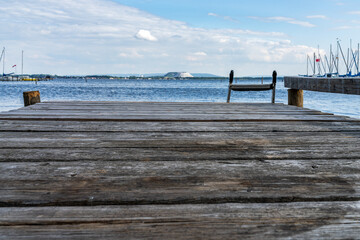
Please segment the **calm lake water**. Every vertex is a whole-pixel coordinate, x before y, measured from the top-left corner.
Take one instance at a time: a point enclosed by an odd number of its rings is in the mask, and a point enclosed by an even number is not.
[[[157,79],[149,80],[120,80],[98,79],[85,81],[84,79],[55,79],[50,81],[34,82],[0,82],[0,112],[19,108],[23,106],[22,92],[27,91],[39,90],[41,94],[41,101],[52,101],[56,100],[69,101],[73,100],[98,101],[144,101],[167,102],[225,102],[227,95],[228,80],[161,80]],[[326,112],[358,118],[360,118],[360,95],[347,95],[304,91],[304,107],[319,110]],[[232,92],[231,102],[270,102],[271,96],[271,91],[264,92]],[[283,81],[278,81],[276,92],[276,103],[287,103],[287,90],[284,86]],[[242,80],[241,83],[260,83],[260,80]]]

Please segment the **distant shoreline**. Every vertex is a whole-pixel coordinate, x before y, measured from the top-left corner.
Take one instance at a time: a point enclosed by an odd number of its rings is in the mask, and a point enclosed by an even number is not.
[[[80,79],[89,80],[94,79],[99,80],[99,79],[120,80],[227,80],[229,77],[214,76],[194,77],[187,77],[183,78],[179,77],[169,77],[156,75],[152,76],[139,76],[133,75],[125,76],[103,75],[87,75],[83,76],[69,75],[61,75],[39,74],[27,74],[27,79],[49,80],[54,79]],[[272,80],[272,76],[260,77],[252,77],[247,76],[243,77],[237,77],[233,78],[237,81],[246,80],[257,80],[262,79],[265,81]],[[23,81],[18,77],[16,78],[17,75],[7,75],[2,78],[0,76],[0,81]],[[279,77],[279,81],[283,79],[283,77]]]
[[[159,80],[226,80],[229,78],[227,77],[201,77],[181,78],[172,78],[160,76],[148,76],[144,77],[138,76],[131,76],[125,77],[121,76],[121,77],[109,75],[93,75],[79,76],[67,75],[63,76],[59,75],[45,75],[52,78],[50,79],[105,79],[112,79],[117,80],[115,79],[128,80],[150,80],[154,79]],[[240,80],[252,80],[252,79],[256,80],[261,79],[265,80],[269,80],[273,79],[269,76],[270,77],[236,77],[233,79]],[[44,78],[44,75],[34,74],[32,75],[27,75],[32,78],[36,78],[40,79]]]
[[[85,80],[93,79],[97,79],[124,80],[227,80],[230,78],[226,77],[202,77],[182,78],[170,78],[158,76],[150,77],[139,77],[135,76],[125,77],[102,76],[57,76],[53,78],[72,79],[87,79]],[[237,81],[246,80],[258,80],[262,79],[265,81],[272,80],[272,77],[237,77],[233,79]],[[284,77],[279,77],[280,82],[283,78]]]

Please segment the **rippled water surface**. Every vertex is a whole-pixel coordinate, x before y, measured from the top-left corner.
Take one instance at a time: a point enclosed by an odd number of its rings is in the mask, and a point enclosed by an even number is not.
[[[159,80],[155,79],[149,80],[120,80],[98,79],[91,80],[77,79],[55,79],[50,81],[34,82],[0,82],[0,111],[6,111],[19,108],[23,106],[22,92],[27,91],[39,90],[41,94],[41,101],[65,100],[68,101],[75,100],[98,101],[144,101],[167,102],[225,102],[227,95],[228,80]],[[360,118],[360,95],[352,95],[336,94],[304,91],[304,107],[331,113],[353,117]],[[231,102],[270,102],[271,96],[271,91],[264,92],[232,92]],[[276,103],[287,103],[287,89],[285,89],[282,80],[277,83],[276,96]],[[240,83],[260,83],[260,80],[244,80]]]

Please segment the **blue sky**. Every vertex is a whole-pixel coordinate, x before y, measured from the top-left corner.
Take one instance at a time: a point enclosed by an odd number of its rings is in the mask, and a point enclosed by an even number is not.
[[[207,1],[182,0],[184,1],[168,0],[117,0],[119,3],[138,8],[168,19],[183,21],[193,27],[227,29],[248,29],[254,31],[262,31],[281,32],[286,33],[294,43],[311,45],[315,46],[325,44],[326,46],[340,38],[347,40],[360,37],[358,32],[360,23],[360,2],[356,0],[347,1],[335,0],[304,0],[300,1],[278,0],[255,0],[251,1],[227,0],[218,1],[213,0]],[[269,19],[276,17],[291,18],[298,22],[298,24],[292,24],[285,20],[279,21]]]
[[[341,39],[343,47],[347,48],[351,38],[354,44],[360,42],[360,2],[356,0],[318,0],[314,1],[256,0],[249,1],[229,0],[100,0],[0,0],[0,47],[6,47],[6,72],[14,71],[11,66],[21,64],[21,49],[25,54],[24,72],[31,73],[69,74],[81,75],[88,74],[151,73],[159,73],[171,71],[206,72],[224,76],[233,68],[237,75],[269,75],[275,69],[282,75],[304,74],[306,70],[306,55],[316,51],[318,44],[323,55],[331,43],[335,45],[337,37]]]

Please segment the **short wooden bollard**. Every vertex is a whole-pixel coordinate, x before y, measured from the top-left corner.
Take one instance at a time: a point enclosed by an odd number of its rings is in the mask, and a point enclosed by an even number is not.
[[[299,107],[303,107],[303,90],[293,89],[288,89],[288,105],[293,105]]]
[[[38,103],[40,103],[40,92],[38,91],[31,91],[27,92],[23,92],[24,104],[24,106],[27,106],[32,105]]]

